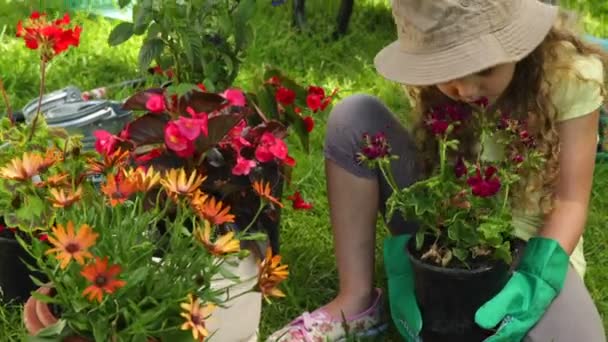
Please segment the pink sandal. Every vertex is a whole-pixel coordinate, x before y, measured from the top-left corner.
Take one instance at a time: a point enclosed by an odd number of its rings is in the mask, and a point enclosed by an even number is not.
[[[315,342],[338,341],[345,341],[347,336],[366,337],[372,337],[383,333],[388,327],[388,320],[383,305],[383,295],[381,289],[376,289],[376,298],[371,307],[359,314],[352,317],[348,317],[345,321],[332,319],[324,308],[320,308],[311,313],[306,312],[281,329],[277,331],[267,338],[266,342]],[[346,333],[345,326],[348,331]]]

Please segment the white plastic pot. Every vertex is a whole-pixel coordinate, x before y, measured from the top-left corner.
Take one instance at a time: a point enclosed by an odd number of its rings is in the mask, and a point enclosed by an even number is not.
[[[215,342],[253,342],[257,341],[258,329],[261,317],[262,299],[261,293],[257,292],[250,292],[244,295],[240,296],[239,295],[252,289],[257,284],[258,266],[257,259],[253,252],[246,258],[239,261],[237,266],[233,266],[225,264],[227,270],[240,278],[244,282],[235,284],[235,280],[225,279],[217,279],[212,281],[212,287],[215,289],[221,289],[230,286],[230,290],[223,299],[227,299],[226,308],[217,307],[213,312],[207,323],[207,327],[209,331],[213,335],[211,339]]]

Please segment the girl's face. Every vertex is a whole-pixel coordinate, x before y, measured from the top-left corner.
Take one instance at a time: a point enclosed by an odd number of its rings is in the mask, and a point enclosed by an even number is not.
[[[488,99],[490,103],[496,102],[500,96],[504,93],[513,78],[516,63],[501,64],[461,78],[438,84],[437,87],[442,93],[454,100],[469,103],[474,102],[484,97]]]

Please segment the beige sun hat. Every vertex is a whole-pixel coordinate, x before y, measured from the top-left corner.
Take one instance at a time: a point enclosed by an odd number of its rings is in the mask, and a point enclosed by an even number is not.
[[[409,85],[433,85],[462,77],[502,63],[515,62],[524,58],[540,44],[551,28],[557,18],[558,8],[535,0],[392,0],[393,16],[398,30],[398,39],[380,51],[376,56],[374,61],[377,71],[387,79]]]

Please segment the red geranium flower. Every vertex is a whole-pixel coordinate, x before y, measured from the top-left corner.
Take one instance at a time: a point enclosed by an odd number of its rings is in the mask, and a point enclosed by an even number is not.
[[[309,132],[309,133],[314,129],[315,123],[312,117],[311,116],[307,116],[303,118],[303,121],[307,132]]]
[[[500,190],[501,184],[499,179],[496,174],[498,170],[494,166],[490,166],[485,169],[484,175],[482,177],[480,168],[478,167],[476,171],[476,175],[468,178],[467,183],[472,187],[472,191],[473,195],[480,197],[490,197],[496,194]]]
[[[309,210],[313,208],[313,207],[312,203],[308,202],[305,201],[302,197],[300,192],[298,191],[297,191],[292,195],[286,198],[292,201],[292,207],[297,210]]]
[[[30,17],[25,22],[19,21],[16,30],[16,36],[24,39],[26,46],[30,49],[35,50],[40,48],[42,61],[47,62],[57,55],[67,50],[71,46],[78,46],[81,32],[79,25],[72,28],[66,28],[70,23],[70,18],[67,13],[60,19],[53,21],[47,21],[46,13],[33,12]]]
[[[276,101],[281,104],[286,106],[294,103],[296,97],[296,93],[292,90],[284,87],[279,87],[276,92],[275,97]]]

